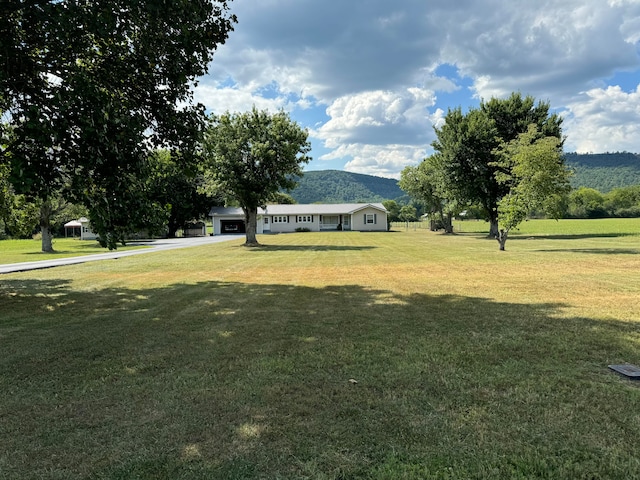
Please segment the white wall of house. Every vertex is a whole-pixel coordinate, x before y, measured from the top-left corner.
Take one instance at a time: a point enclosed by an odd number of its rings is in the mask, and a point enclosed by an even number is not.
[[[329,231],[344,230],[367,231],[387,231],[387,213],[382,206],[364,205],[360,208],[360,204],[330,205],[315,205],[296,205],[290,206],[280,205],[273,207],[269,205],[265,211],[259,210],[257,221],[257,233],[288,233],[305,228],[311,231]],[[244,216],[235,209],[227,208],[223,209],[216,207],[212,211],[214,234],[230,233],[223,230],[223,221],[244,221]]]
[[[264,217],[268,218],[271,233],[287,233],[296,231],[296,229],[306,228],[312,231],[320,231],[320,215],[303,214],[305,215],[268,215]],[[264,225],[264,218],[262,224]]]
[[[81,225],[81,240],[93,240],[97,239],[97,235],[92,231],[89,220],[85,217],[81,217],[78,221]]]
[[[363,231],[387,231],[387,213],[370,207],[366,208],[354,212],[351,216],[352,222],[352,230]]]

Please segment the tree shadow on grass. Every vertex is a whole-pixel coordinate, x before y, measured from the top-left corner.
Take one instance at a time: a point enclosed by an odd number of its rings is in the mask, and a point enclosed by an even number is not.
[[[522,233],[514,233],[509,236],[509,240],[579,240],[586,239],[609,238],[616,238],[634,236],[639,236],[635,233],[606,233],[600,234],[596,233],[582,234],[551,234],[547,235],[543,234],[538,234],[530,235]]]
[[[273,245],[264,243],[260,243],[257,247],[250,247],[250,250],[257,251],[360,251],[371,250],[377,248],[376,246],[351,246],[347,245],[343,246],[337,245]],[[245,244],[240,247],[246,248]]]
[[[622,473],[629,478],[640,473],[638,464],[623,465],[623,458],[633,458],[637,425],[626,416],[640,404],[639,388],[607,371],[608,363],[638,362],[638,323],[562,316],[564,305],[503,303],[473,296],[405,294],[353,285],[318,287],[209,282],[142,289],[105,288],[86,292],[65,278],[48,281],[4,279],[0,285],[0,420],[0,467],[11,478],[265,478],[336,477],[369,478],[388,473],[387,478],[447,471],[454,476],[478,477],[489,469],[500,477],[535,471],[542,460],[555,478],[592,475],[610,478]]]
[[[515,231],[510,233],[508,241],[529,240],[575,240],[601,238],[614,238],[638,236],[638,233],[607,233],[599,234],[595,233],[583,234],[528,234]],[[468,236],[475,237],[482,240],[488,240],[497,241],[494,237],[489,236],[488,233],[456,231],[455,234],[461,236]]]
[[[540,249],[535,251],[540,252],[557,252],[578,253],[593,254],[616,255],[635,255],[640,254],[640,249],[624,248],[576,248],[572,249],[571,248],[567,249]]]

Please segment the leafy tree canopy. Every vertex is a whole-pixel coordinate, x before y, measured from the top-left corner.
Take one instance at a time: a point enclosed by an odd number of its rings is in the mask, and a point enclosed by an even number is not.
[[[276,192],[271,198],[269,202],[269,203],[276,204],[287,204],[291,205],[297,203],[295,199],[289,194],[282,192]]]
[[[128,0],[98,0],[92,1],[51,0],[42,2],[16,1],[0,3],[0,110],[6,111],[13,130],[13,138],[3,153],[3,161],[11,161],[12,181],[16,191],[45,201],[60,194],[88,206],[93,227],[111,249],[127,230],[146,223],[158,213],[147,210],[152,204],[139,196],[149,153],[158,147],[170,147],[185,152],[193,152],[204,120],[203,108],[192,104],[191,87],[207,68],[218,45],[224,43],[236,19],[229,14],[226,0],[146,0],[135,2]]]
[[[455,199],[457,195],[450,190],[456,188],[445,176],[445,170],[442,155],[436,153],[425,159],[417,166],[408,166],[401,172],[400,187],[412,197],[424,205],[430,216],[431,228],[436,230],[436,225],[440,224],[444,229],[446,233],[453,233],[452,218],[459,210],[459,204]]]
[[[417,214],[417,210],[414,206],[406,205],[401,207],[399,214],[399,220],[406,222],[413,222],[418,219]]]
[[[509,231],[517,227],[534,210],[539,209],[544,211],[554,218],[560,218],[562,213],[558,208],[562,196],[570,191],[569,177],[570,173],[564,163],[560,139],[555,136],[541,136],[537,126],[532,123],[526,132],[518,135],[514,140],[502,144],[496,152],[499,160],[492,165],[498,168],[495,175],[497,183],[507,187],[508,191],[498,202],[498,221],[500,228],[497,239],[501,250],[504,250]]]
[[[209,195],[201,189],[204,180],[203,175],[195,166],[188,168],[176,153],[172,154],[167,150],[159,150],[150,155],[150,171],[147,183],[150,198],[158,204],[164,206],[168,216],[167,225],[169,237],[175,237],[177,230],[184,227],[188,223],[195,220],[199,220],[207,215],[212,205],[216,203],[216,198]]]
[[[399,220],[400,206],[395,200],[386,200],[381,202],[387,211],[388,222],[394,222]]]
[[[462,204],[478,204],[482,205],[491,224],[491,236],[498,236],[498,203],[509,191],[509,183],[499,183],[495,175],[506,168],[499,160],[497,150],[499,146],[515,140],[519,135],[528,131],[529,125],[534,124],[538,137],[555,136],[561,142],[561,118],[554,114],[549,113],[549,104],[545,102],[536,102],[532,96],[523,97],[518,93],[513,93],[508,99],[495,99],[481,102],[480,107],[463,114],[460,108],[450,110],[445,117],[445,124],[436,130],[437,139],[432,144],[436,153],[440,156],[444,188],[450,199]]]
[[[307,131],[291,120],[288,114],[282,111],[272,114],[265,111],[258,111],[255,107],[249,112],[211,116],[204,142],[204,149],[209,161],[209,174],[217,189],[231,199],[236,201],[244,210],[246,222],[246,245],[257,245],[256,233],[257,217],[257,209],[271,201],[280,190],[289,190],[296,186],[295,178],[302,176],[302,165],[310,161],[308,154],[311,148]]]

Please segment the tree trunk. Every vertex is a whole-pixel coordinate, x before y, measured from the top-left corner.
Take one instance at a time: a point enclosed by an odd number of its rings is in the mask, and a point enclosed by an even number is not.
[[[453,229],[452,218],[450,215],[442,215],[444,231],[447,234],[451,234],[453,233]]]
[[[489,237],[498,239],[500,235],[499,227],[497,218],[491,218],[490,221],[490,228]]]
[[[244,246],[260,246],[256,238],[257,224],[257,208],[254,207],[252,208],[243,209],[245,214],[246,240]]]
[[[49,253],[53,252],[52,240],[51,227],[50,221],[52,212],[52,206],[49,200],[45,200],[42,204],[40,208],[40,216],[39,223],[41,231],[41,246],[42,252]]]
[[[176,236],[177,231],[179,227],[177,223],[171,219],[170,219],[168,223],[168,228],[167,237],[170,238],[175,238]]]
[[[508,234],[508,230],[499,230],[499,232],[496,238],[499,244],[499,248],[500,252],[505,250],[505,245],[507,240]]]

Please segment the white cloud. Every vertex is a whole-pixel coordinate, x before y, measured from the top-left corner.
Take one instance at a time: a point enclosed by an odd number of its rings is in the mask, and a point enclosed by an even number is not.
[[[565,115],[564,130],[567,137],[565,150],[583,153],[589,152],[598,153],[608,151],[623,151],[640,152],[640,86],[635,91],[630,93],[624,92],[619,86],[611,86],[605,89],[593,89],[586,92],[580,100],[569,105]]]
[[[412,87],[402,92],[376,91],[338,98],[327,110],[330,120],[312,133],[314,137],[320,139],[331,152],[320,157],[320,160],[348,159],[343,169],[348,171],[398,178],[400,172],[405,166],[417,164],[426,156],[429,144],[434,140],[433,125],[441,123],[444,113],[440,108],[433,114],[429,114],[428,107],[432,107],[435,100],[434,93],[429,90]]]
[[[344,170],[352,172],[399,179],[400,172],[405,166],[418,164],[426,155],[425,147],[402,145],[392,145],[342,144],[331,153],[323,156],[319,160],[329,160],[335,158],[351,158],[345,165]]]
[[[281,109],[290,110],[290,105],[286,97],[267,98],[245,88],[229,87],[219,87],[204,85],[200,85],[194,89],[194,100],[206,106],[208,112],[220,114],[227,112],[242,112],[251,110],[254,105],[259,110],[267,110],[275,112]]]
[[[403,91],[375,91],[340,97],[327,108],[327,114],[331,119],[314,132],[314,136],[325,141],[327,148],[336,148],[345,143],[386,144],[391,143],[412,145],[419,144],[423,146],[428,137],[431,126],[427,109],[434,104],[435,99],[433,91],[416,88],[408,88]]]
[[[637,5],[623,5],[613,8],[600,1],[566,0],[562,2],[549,1],[526,4],[519,2],[501,3],[501,7],[492,1],[478,2],[492,13],[466,23],[459,35],[451,35],[443,49],[443,58],[458,65],[464,74],[476,80],[475,89],[479,97],[504,96],[513,91],[520,91],[547,99],[564,101],[570,96],[593,85],[595,80],[610,76],[617,69],[636,68],[640,65],[636,47],[624,30],[637,21]]]
[[[221,47],[214,60],[211,70],[212,75],[222,79],[229,75],[243,85],[258,79],[265,84],[276,82],[283,90],[295,93],[302,91],[327,104],[341,96],[365,90],[375,90],[420,83],[422,75],[421,69],[436,62],[439,50],[437,34],[425,28],[429,10],[422,0],[406,0],[399,4],[382,0],[370,0],[366,2],[351,2],[304,0],[276,0],[267,2],[236,3],[231,8],[238,16],[239,22],[226,45]]]
[[[593,151],[640,149],[633,139],[639,119],[630,113],[637,104],[637,92],[607,90],[607,81],[618,72],[640,72],[640,0],[541,0],[537,2],[492,0],[421,0],[349,2],[334,0],[265,0],[258,2],[235,2],[230,5],[239,21],[226,44],[219,47],[205,82],[196,91],[196,99],[214,111],[283,108],[304,119],[313,136],[333,151],[321,158],[344,159],[346,169],[363,173],[384,172],[386,176],[395,176],[403,166],[425,155],[433,138],[433,125],[440,126],[446,108],[472,105],[475,98],[503,97],[515,90],[549,102],[554,109],[566,112],[567,146]],[[464,80],[435,73],[442,64],[454,65]],[[326,115],[312,118],[319,107],[326,108]],[[442,98],[455,103],[443,105]]]

